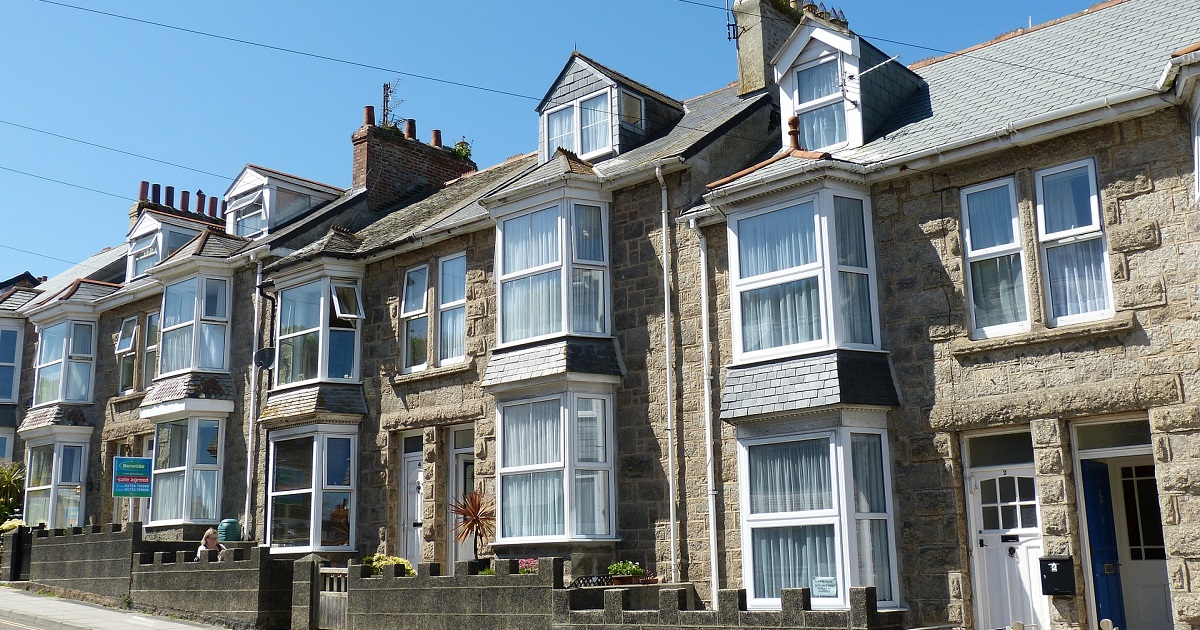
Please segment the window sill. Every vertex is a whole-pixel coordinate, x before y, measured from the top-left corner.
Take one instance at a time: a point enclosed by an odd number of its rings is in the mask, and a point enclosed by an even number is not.
[[[1020,346],[1031,346],[1048,343],[1057,343],[1068,340],[1120,335],[1135,329],[1136,322],[1133,311],[1122,311],[1107,319],[1050,328],[1035,326],[1031,331],[1005,336],[975,340],[959,337],[950,342],[950,354],[960,359],[999,350]]]
[[[112,397],[108,399],[109,406],[118,405],[124,403],[140,401],[146,396],[146,390],[140,390]]]
[[[442,377],[467,372],[474,369],[474,360],[466,360],[446,366],[432,367],[427,367],[418,371],[400,373],[396,373],[390,376],[390,384],[395,387],[409,383],[431,378]]]
[[[297,389],[321,385],[361,385],[361,380],[357,379],[350,380],[334,379],[311,379],[282,385],[275,385],[269,388],[268,394],[275,394]]]

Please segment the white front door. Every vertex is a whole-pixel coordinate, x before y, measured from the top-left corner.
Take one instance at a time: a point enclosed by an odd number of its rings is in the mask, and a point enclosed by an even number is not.
[[[1023,622],[1026,628],[1049,629],[1048,598],[1041,594],[1038,560],[1043,554],[1034,471],[1033,466],[1016,466],[1009,468],[971,471],[968,481],[969,487],[971,541],[977,617],[975,627],[979,630],[1007,629],[1014,621]]]
[[[1131,628],[1142,630],[1169,630],[1174,628],[1165,554],[1165,547],[1153,461],[1149,456],[1116,458],[1108,461],[1113,498],[1120,564],[1120,574],[1127,622]]]
[[[452,452],[450,467],[448,508],[475,489],[474,468],[474,431],[470,427],[450,429],[449,436]],[[455,525],[462,519],[451,512],[448,516],[448,539],[449,559],[448,566],[452,571],[454,562],[475,559],[474,540],[470,538],[460,542],[456,540]]]
[[[421,561],[422,525],[421,513],[422,507],[422,455],[419,451],[415,453],[405,453],[402,458],[401,469],[401,495],[399,533],[400,531],[400,555],[410,561],[414,566]]]

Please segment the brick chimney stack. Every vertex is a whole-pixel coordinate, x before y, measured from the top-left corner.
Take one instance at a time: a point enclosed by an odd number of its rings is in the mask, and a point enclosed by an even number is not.
[[[431,191],[439,188],[445,183],[478,169],[471,159],[460,157],[448,148],[423,143],[416,139],[416,122],[409,118],[403,131],[394,127],[375,125],[372,109],[364,109],[364,125],[352,135],[353,151],[353,167],[352,186],[368,188],[368,206],[377,210],[397,201],[422,185]]]

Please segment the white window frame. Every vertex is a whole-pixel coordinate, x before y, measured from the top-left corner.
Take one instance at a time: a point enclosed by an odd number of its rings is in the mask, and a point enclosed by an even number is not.
[[[794,114],[798,117],[806,113],[837,103],[841,103],[843,110],[843,120],[846,127],[845,132],[845,138],[840,142],[820,147],[802,147],[806,150],[813,151],[829,150],[847,146],[851,139],[851,113],[846,110],[846,82],[847,70],[842,58],[842,54],[838,52],[830,55],[825,55],[811,61],[798,65],[792,69]],[[833,93],[814,100],[801,102],[799,91],[801,73],[826,63],[832,63],[836,65],[838,74],[838,90]]]
[[[153,460],[152,471],[152,487],[157,485],[157,476],[164,474],[184,472],[181,503],[183,508],[182,518],[166,519],[159,519],[155,512],[154,502],[152,497],[149,508],[150,520],[149,525],[163,525],[193,523],[218,523],[221,519],[221,510],[223,495],[226,420],[220,417],[199,415],[192,417],[166,419],[156,422],[152,442],[154,446],[151,456]],[[175,423],[182,420],[187,422],[187,431],[184,466],[157,469],[157,448],[162,445],[157,433],[162,425]],[[215,517],[211,519],[195,518],[192,513],[192,488],[198,471],[216,471]],[[213,464],[201,464],[195,461],[195,450],[197,443],[200,422],[216,422],[218,430],[217,462]]]
[[[139,327],[139,319],[136,315],[122,320],[119,326],[114,352],[116,361],[118,388],[119,393],[125,393],[136,390],[137,384],[137,346]],[[127,362],[129,366],[129,383],[124,382],[124,371]]]
[[[127,256],[127,268],[126,277],[131,280],[146,275],[146,271],[152,268],[198,235],[198,231],[189,230],[163,224],[154,231],[141,234],[128,240],[129,252]],[[177,249],[171,250],[169,246],[171,239],[176,235],[186,237]],[[146,258],[153,258],[147,268],[140,272],[136,272],[136,262]]]
[[[1044,291],[1045,314],[1048,326],[1053,327],[1109,318],[1115,314],[1107,241],[1101,209],[1095,160],[1088,158],[1034,171],[1037,229],[1041,267],[1041,275]],[[1094,311],[1059,317],[1054,317],[1051,291],[1047,250],[1053,247],[1078,243],[1099,238],[1103,250],[1101,263],[1103,267],[1101,272],[1105,287],[1106,308]],[[1043,183],[1044,177],[1086,166],[1088,176],[1092,222],[1090,226],[1080,227],[1047,234],[1045,225]]]
[[[961,189],[960,197],[963,237],[963,247],[966,264],[964,271],[972,332],[972,338],[987,338],[1027,331],[1030,327],[1030,301],[1026,276],[1028,265],[1023,246],[1023,232],[1019,216],[1019,208],[1016,196],[1016,183],[1014,178],[1008,177],[974,185]],[[1025,303],[1025,320],[990,326],[980,327],[976,323],[971,265],[975,262],[1008,256],[1016,253],[1021,266],[1021,295]],[[975,250],[971,246],[971,232],[968,208],[968,195],[1001,187],[1007,188],[1012,223],[1013,243]]]
[[[461,259],[466,271],[466,252],[462,252],[440,258],[437,262],[437,285],[436,298],[438,318],[435,329],[437,342],[437,355],[439,365],[450,365],[460,363],[465,360],[466,348],[466,272],[463,277],[462,298],[445,301],[445,282],[447,278],[445,271],[447,263]],[[463,349],[463,353],[450,356],[446,356],[446,348],[442,342],[444,316],[457,309],[462,309],[464,322],[462,338],[460,342]]]
[[[858,570],[857,520],[869,518],[886,518],[888,525],[888,549],[892,599],[878,601],[879,608],[899,607],[899,580],[896,550],[896,516],[890,445],[886,429],[857,426],[844,426],[830,430],[785,429],[757,436],[738,435],[739,502],[741,506],[743,584],[747,592],[748,609],[775,610],[781,609],[781,598],[757,598],[754,593],[754,558],[752,542],[752,531],[759,528],[804,526],[809,525],[835,525],[834,543],[837,548],[837,566],[838,596],[831,598],[813,597],[813,608],[837,610],[849,608],[849,588],[861,585]],[[831,508],[822,510],[751,514],[749,448],[756,446],[800,441],[825,439],[830,450]],[[852,437],[857,434],[880,435],[887,513],[858,513],[854,504]]]
[[[63,320],[51,324],[40,326],[38,347],[35,359],[34,399],[33,406],[62,402],[91,403],[94,395],[95,359],[97,341],[97,322],[89,320]],[[77,399],[67,399],[66,394],[70,364],[87,364],[89,373],[85,397]],[[45,330],[64,324],[66,328],[63,344],[56,358],[45,362],[41,361]],[[43,371],[55,365],[60,365],[59,386],[54,398],[38,400],[38,387]],[[86,326],[91,328],[90,343],[88,348],[74,348],[75,327]]]
[[[356,549],[357,517],[357,501],[358,441],[357,426],[319,424],[271,432],[270,437],[269,469],[267,483],[267,517],[265,533],[271,553],[289,553],[320,551],[352,551]],[[297,546],[277,546],[273,538],[273,497],[307,494],[312,495],[309,525],[309,545]],[[309,489],[274,491],[276,448],[278,442],[312,437],[312,476]],[[350,526],[348,544],[340,546],[320,546],[321,534],[323,495],[327,492],[350,492],[349,510]],[[350,439],[350,472],[351,478],[349,486],[326,484],[326,471],[328,463],[324,455],[328,452],[326,444],[329,439]]]
[[[405,271],[400,293],[400,316],[403,321],[400,327],[401,339],[401,356],[402,372],[416,372],[424,370],[429,362],[431,332],[432,328],[429,315],[430,264],[421,264],[410,267]],[[426,323],[424,336],[425,350],[424,356],[417,362],[409,363],[410,345],[411,337],[409,333],[410,327],[422,320]],[[419,305],[409,305],[406,300],[410,280],[420,273],[424,274],[423,286],[420,291]]]
[[[245,238],[252,240],[267,233],[268,217],[266,205],[262,188],[237,200],[226,209],[226,214],[228,218],[228,228],[230,233]],[[247,218],[256,214],[260,215],[263,227],[258,230],[244,234],[240,234],[241,222]],[[243,212],[249,209],[256,204],[258,210],[241,215]]]
[[[87,494],[86,489],[89,465],[89,453],[91,426],[81,431],[75,427],[69,427],[75,431],[62,431],[65,427],[59,427],[60,435],[52,434],[26,441],[25,461],[26,471],[30,470],[32,450],[49,446],[53,449],[51,472],[51,481],[50,485],[32,486],[28,485],[31,480],[27,473],[23,514],[28,518],[30,492],[34,491],[49,490],[49,499],[46,525],[50,528],[60,528],[81,526],[85,523]],[[78,520],[74,523],[57,523],[58,494],[60,490],[73,488],[79,495]],[[66,447],[80,448],[79,481],[63,481],[62,476],[63,453]],[[31,527],[37,524],[30,522]]]
[[[731,215],[727,222],[730,289],[730,310],[735,363],[747,363],[767,359],[789,357],[826,349],[840,348],[870,350],[880,350],[880,327],[877,271],[870,199],[867,195],[849,190],[826,188],[812,193]],[[809,278],[817,278],[820,303],[819,312],[822,319],[820,337],[814,340],[747,352],[743,342],[742,293]],[[816,260],[807,264],[743,279],[741,273],[739,241],[739,221],[802,205],[810,202],[814,204]],[[868,276],[873,344],[848,342],[839,306],[842,300],[839,275],[842,271]],[[862,202],[864,238],[868,265],[867,269],[839,264],[837,252],[835,196]]]
[[[274,329],[276,342],[273,380],[274,390],[320,382],[359,383],[361,371],[361,352],[362,330],[365,319],[365,312],[363,308],[361,283],[358,279],[341,276],[323,276],[318,278],[281,285],[275,297],[280,304],[274,323]],[[337,315],[335,308],[349,314],[335,297],[335,288],[354,287],[359,317],[340,318],[353,324],[353,328],[332,328],[339,331],[354,330],[352,378],[336,378],[329,376],[328,359],[331,335],[331,315]],[[314,331],[318,333],[317,377],[284,383],[280,382],[280,357],[283,339],[302,336]],[[303,287],[314,284],[320,284],[319,326],[282,335],[282,295],[286,291]]]
[[[14,351],[12,357],[0,356],[0,368],[7,367],[12,368],[11,389],[11,396],[6,397],[0,396],[0,403],[16,403],[19,399],[20,376],[22,371],[23,327],[19,321],[12,324],[0,319],[0,337],[6,333],[14,335],[13,343]],[[8,450],[11,455],[11,442]]]
[[[16,438],[15,433],[15,428],[0,428],[0,461],[9,462],[13,462],[13,455],[14,443]]]
[[[141,380],[140,387],[144,389],[148,388],[157,375],[158,367],[159,325],[161,320],[159,311],[154,311],[146,314],[146,322],[142,339],[142,363],[140,376]],[[155,322],[152,335],[150,323],[151,319]],[[154,352],[154,356],[151,360],[149,352]]]
[[[617,145],[617,140],[614,136],[613,118],[615,114],[613,100],[613,88],[607,87],[546,110],[542,115],[545,132],[545,160],[553,156],[558,147],[551,144],[549,121],[550,116],[568,109],[572,109],[572,126],[573,138],[572,147],[561,147],[574,153],[581,159],[588,159],[604,155],[613,152]],[[582,114],[584,109],[583,103],[601,96],[608,98],[609,111],[608,116],[608,141],[607,145],[586,153],[582,152],[583,132]]]
[[[165,354],[161,342],[157,358],[159,363],[158,376],[167,376],[191,371],[224,373],[229,371],[230,340],[229,335],[229,321],[232,304],[232,277],[201,274],[186,278],[170,284],[164,290],[162,307],[159,313],[166,313],[167,309],[166,301],[168,292],[174,287],[189,281],[195,281],[196,285],[193,308],[193,316],[191,320],[184,320],[169,327],[163,325],[163,321],[160,317],[160,338],[165,337],[167,333],[191,327],[191,345],[188,363],[184,366],[169,372],[163,369],[163,361]],[[217,367],[201,367],[203,331],[206,327],[223,329],[223,347],[221,351],[221,365]],[[207,313],[206,300],[208,282],[224,282],[224,312]]]
[[[524,211],[507,215],[497,220],[497,239],[494,274],[496,279],[498,308],[496,334],[497,347],[501,348],[533,341],[555,338],[567,335],[593,337],[609,337],[612,329],[611,264],[609,225],[609,203],[579,198],[567,198],[534,206]],[[545,334],[511,339],[504,339],[504,285],[509,282],[550,272],[559,270],[560,294],[560,329]],[[556,211],[558,259],[552,262],[504,274],[505,227],[508,221],[548,210]],[[572,277],[575,270],[602,271],[603,277],[600,298],[604,302],[602,306],[603,330],[596,332],[575,330],[572,294]],[[574,215],[576,205],[600,208],[603,245],[603,261],[583,260],[577,255],[575,242]]]
[[[497,470],[496,477],[497,537],[494,544],[505,544],[576,541],[581,540],[616,540],[616,491],[614,421],[614,396],[609,393],[596,393],[580,390],[568,390],[562,393],[498,402],[496,406],[496,427]],[[563,487],[563,533],[559,535],[537,536],[505,536],[503,529],[504,495],[503,476],[561,470]],[[559,461],[533,465],[507,466],[504,461],[504,408],[511,407],[555,400],[559,405]],[[608,535],[587,535],[578,533],[572,508],[576,505],[575,488],[575,472],[586,470],[604,471],[608,473]],[[577,411],[579,399],[598,399],[603,401],[605,416],[604,420],[605,462],[579,462],[577,448]]]
[[[1194,164],[1194,199],[1200,203],[1200,85],[1199,83],[1193,93],[1192,100],[1191,116],[1192,128],[1192,140]]]

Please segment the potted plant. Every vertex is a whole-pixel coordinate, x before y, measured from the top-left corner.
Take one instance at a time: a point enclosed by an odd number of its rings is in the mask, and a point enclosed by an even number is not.
[[[478,568],[481,564],[479,560],[479,547],[481,539],[491,539],[495,533],[495,508],[493,503],[485,498],[483,494],[477,491],[472,491],[452,503],[451,512],[459,519],[454,524],[453,529],[456,542],[465,542],[468,538],[473,539],[474,560]]]
[[[637,562],[626,560],[622,560],[609,565],[608,570],[609,575],[613,577],[613,583],[617,585],[627,585],[636,583],[641,577],[645,575],[645,571]]]

